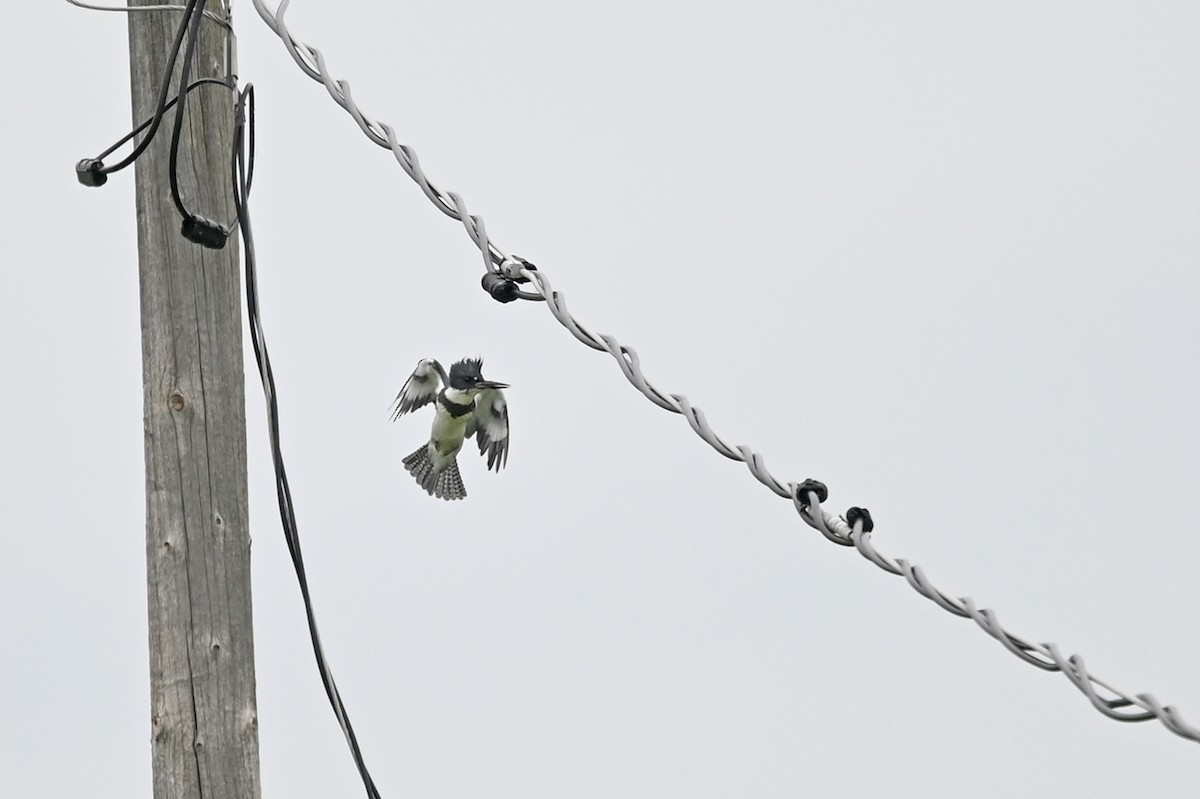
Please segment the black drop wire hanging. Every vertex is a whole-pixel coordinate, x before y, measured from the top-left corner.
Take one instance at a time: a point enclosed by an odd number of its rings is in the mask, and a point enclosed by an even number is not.
[[[124,169],[135,161],[143,153],[155,136],[163,116],[168,108],[167,97],[169,93],[171,79],[184,36],[190,28],[193,17],[201,18],[205,0],[189,0],[184,7],[181,20],[176,32],[164,72],[161,80],[155,112],[149,123],[149,129],[146,135],[126,158],[114,165],[100,168],[99,173],[105,175]],[[186,64],[185,71],[179,86],[187,86]],[[191,47],[189,43],[189,54],[184,57],[190,60]],[[182,97],[186,92],[181,91],[178,96]]]
[[[176,110],[170,145],[168,170],[171,196],[176,209],[182,218],[181,233],[188,240],[211,249],[220,249],[224,246],[232,229],[232,224],[227,226],[189,211],[182,198],[179,186],[178,171],[179,152],[186,105],[186,94],[182,94]],[[181,69],[180,86],[186,86],[191,73],[205,7],[207,0],[198,0],[191,18],[187,36],[187,42]]]
[[[301,592],[314,653],[325,692],[346,738],[369,799],[380,799],[380,795],[367,768],[355,734],[321,645],[304,565],[294,507],[280,445],[279,418],[275,384],[261,320],[257,287],[256,261],[252,230],[247,205],[253,176],[255,144],[254,137],[254,93],[252,84],[248,84],[239,96],[236,112],[233,151],[233,197],[241,232],[245,263],[246,300],[251,340],[267,403],[269,436],[281,522]]]
[[[94,162],[102,162],[104,158],[145,130],[154,123],[155,116],[146,119],[130,132],[123,137],[93,159],[85,159]],[[223,78],[202,78],[194,81],[186,88],[185,93],[190,93],[201,86],[210,85],[217,85],[228,88],[233,89],[229,79]],[[180,101],[180,94],[176,94],[161,108],[162,113],[168,111]],[[106,173],[118,171],[119,166],[102,167],[101,172]]]
[[[169,153],[169,177],[172,200],[181,216],[186,219],[191,215],[181,199],[178,180],[178,157],[180,146],[182,129],[186,107],[186,94],[181,94],[174,121]],[[199,36],[199,28],[203,18],[202,13],[207,0],[196,0],[197,7],[191,18],[180,76],[180,85],[187,85]]]
[[[165,112],[175,105],[175,116],[169,148],[168,170],[171,198],[182,219],[181,234],[190,241],[211,249],[223,248],[237,220],[225,225],[189,211],[182,199],[179,185],[178,164],[183,125],[188,95],[193,88],[210,82],[223,83],[236,90],[236,78],[229,74],[222,80],[207,78],[189,84],[207,0],[190,0],[185,7],[170,49],[160,86],[154,113],[151,118],[96,158],[83,159],[76,164],[77,179],[85,186],[96,187],[106,184],[109,174],[127,167],[143,154],[157,133]],[[102,159],[143,130],[145,134],[128,156],[115,165],[105,166]],[[174,99],[167,102],[172,76],[186,35],[178,90]]]

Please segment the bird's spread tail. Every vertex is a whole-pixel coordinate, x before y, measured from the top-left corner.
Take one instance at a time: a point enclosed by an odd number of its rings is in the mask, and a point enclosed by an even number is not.
[[[435,471],[433,462],[430,456],[428,444],[422,444],[418,449],[403,459],[404,468],[412,474],[417,483],[431,495],[447,500],[464,499],[467,494],[456,461],[452,460],[442,471]]]

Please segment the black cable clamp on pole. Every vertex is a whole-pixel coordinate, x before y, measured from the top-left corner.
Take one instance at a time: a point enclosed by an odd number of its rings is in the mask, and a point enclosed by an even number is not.
[[[90,187],[98,187],[105,184],[108,178],[103,161],[99,158],[86,158],[79,161],[76,166],[77,178],[82,185]]]
[[[190,214],[182,219],[181,234],[188,240],[207,248],[217,250],[222,249],[232,232],[232,228],[223,225],[217,222],[195,214]]]

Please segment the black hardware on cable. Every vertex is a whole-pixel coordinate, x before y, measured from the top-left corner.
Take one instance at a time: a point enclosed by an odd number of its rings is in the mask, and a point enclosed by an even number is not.
[[[818,502],[823,503],[828,500],[828,490],[825,484],[814,479],[807,479],[797,486],[797,495],[803,500],[807,500],[806,493],[811,492],[816,493]]]
[[[246,303],[252,344],[267,403],[269,436],[280,514],[285,537],[299,585],[319,674],[328,699],[346,738],[369,799],[380,799],[380,795],[366,766],[356,736],[325,657],[318,632],[302,555],[297,523],[280,444],[279,417],[275,383],[260,316],[254,244],[247,204],[253,176],[255,142],[254,137],[254,91],[251,83],[239,95],[235,118],[232,179],[234,203],[240,225],[245,262]]]
[[[94,159],[83,159],[78,162],[76,167],[77,173],[77,178],[81,184],[91,187],[97,187],[103,185],[107,182],[107,175],[103,161],[99,158]]]
[[[848,509],[845,517],[848,524],[853,527],[857,521],[862,520],[862,532],[869,533],[873,531],[873,521],[868,510],[864,508],[852,507]]]
[[[507,303],[519,299],[539,301],[545,300],[539,293],[522,291],[517,285],[530,282],[528,278],[521,275],[510,277],[499,272],[488,271],[481,279],[481,286],[492,298],[502,303]],[[527,260],[514,255],[512,259],[521,263],[526,270],[536,271],[536,266]]]
[[[502,303],[507,303],[518,299],[518,289],[515,281],[497,273],[488,271],[484,274],[481,280],[481,284],[484,290],[488,292],[492,298]]]

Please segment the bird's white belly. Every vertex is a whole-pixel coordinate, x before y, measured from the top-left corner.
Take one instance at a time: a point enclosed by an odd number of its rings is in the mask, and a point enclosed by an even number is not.
[[[435,471],[441,471],[453,460],[462,447],[465,437],[467,425],[470,418],[469,414],[456,418],[439,408],[433,423],[430,447],[430,452]]]

